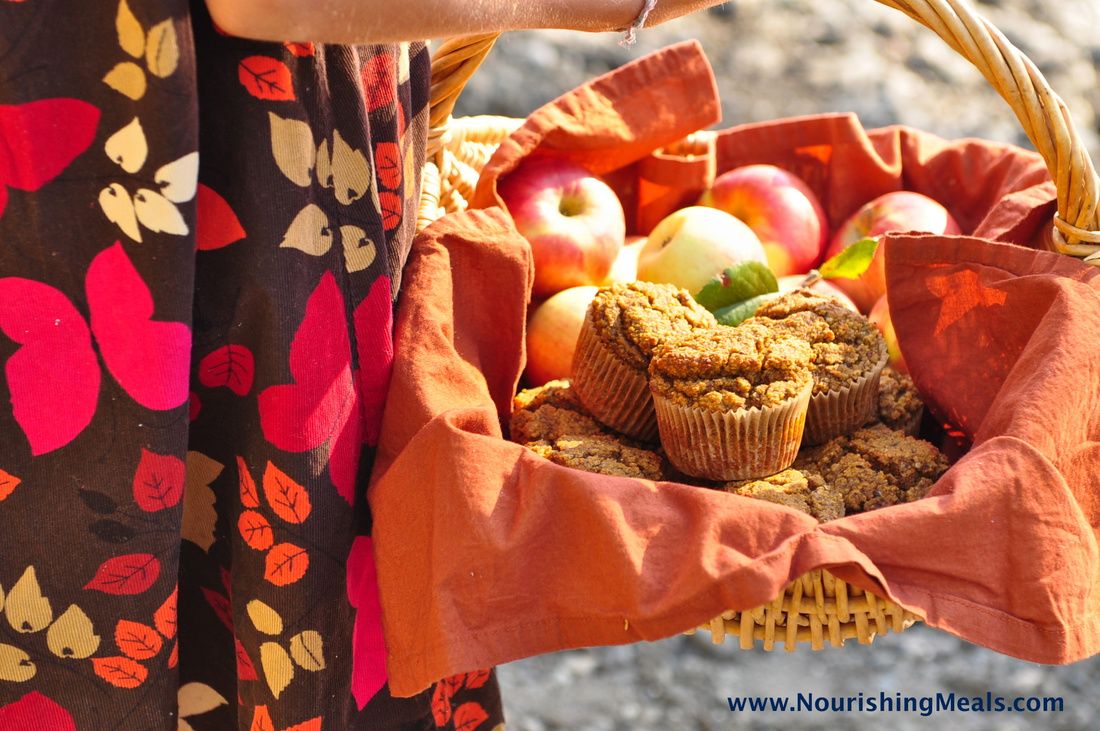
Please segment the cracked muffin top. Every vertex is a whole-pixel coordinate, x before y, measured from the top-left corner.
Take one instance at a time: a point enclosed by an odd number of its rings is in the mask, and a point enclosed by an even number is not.
[[[525,445],[541,456],[557,464],[589,472],[613,476],[633,477],[658,481],[665,478],[665,464],[661,456],[652,451],[631,446],[609,435],[591,435],[539,441]]]
[[[827,485],[819,475],[811,473],[807,474],[795,469],[788,469],[774,475],[757,479],[731,482],[724,485],[723,489],[735,494],[764,500],[796,509],[813,516],[822,522],[839,518],[844,516],[844,496],[838,491]]]
[[[577,436],[605,434],[605,430],[584,408],[571,388],[569,380],[555,380],[538,387],[522,391],[513,398],[513,411],[510,421],[510,440],[523,444],[543,440],[553,440],[568,436]]]
[[[755,316],[741,324],[752,323],[763,324],[779,332],[799,337],[811,345],[813,352],[812,370],[814,381],[814,395],[822,395],[850,385],[874,369],[886,356],[886,343],[878,329],[864,317],[849,310],[832,298],[806,289],[799,289],[767,302],[757,309]]]
[[[881,422],[892,429],[903,429],[913,421],[924,407],[923,403],[912,379],[906,374],[901,373],[890,367],[886,367],[881,374],[878,401],[878,417]]]
[[[719,326],[712,314],[696,302],[688,292],[672,285],[646,282],[634,282],[627,284],[616,284],[600,290],[590,305],[588,316],[598,338],[629,366],[642,370],[647,367],[654,349],[666,340],[686,334],[700,328],[708,329]]]
[[[761,324],[752,324],[698,331],[661,345],[654,352],[649,370],[651,390],[677,404],[721,412],[778,405],[800,394],[811,381],[810,363],[813,355],[810,346],[804,340],[779,334]]]

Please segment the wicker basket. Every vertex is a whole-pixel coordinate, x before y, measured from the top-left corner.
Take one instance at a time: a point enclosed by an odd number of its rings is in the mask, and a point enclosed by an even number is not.
[[[1065,103],[1054,93],[1034,64],[964,0],[875,0],[900,11],[937,33],[951,48],[973,63],[1013,110],[1030,140],[1043,158],[1057,189],[1057,210],[1046,238],[1049,249],[1100,266],[1100,182],[1087,152],[1077,134]],[[727,612],[701,626],[719,644],[728,636],[738,638],[741,649],[752,649],[759,640],[765,650],[772,650],[777,640],[790,652],[807,642],[814,651],[853,638],[867,645],[877,636],[906,629],[921,618],[893,602],[846,583],[825,569],[813,570],[793,581],[773,601],[750,610]],[[520,126],[524,120],[493,116],[451,118],[458,95],[496,42],[496,33],[450,40],[440,45],[433,55],[428,160],[423,171],[418,230],[447,213],[464,210],[478,182],[479,173],[498,146]],[[715,133],[702,130],[669,148],[674,154],[706,154]]]

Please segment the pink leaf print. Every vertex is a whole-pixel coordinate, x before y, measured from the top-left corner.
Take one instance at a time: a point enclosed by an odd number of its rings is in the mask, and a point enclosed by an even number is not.
[[[141,458],[133,479],[133,492],[137,505],[146,512],[155,512],[173,507],[179,504],[183,494],[185,475],[185,464],[180,458],[170,455],[159,455],[142,449]]]
[[[0,728],[15,731],[29,730],[42,731],[76,731],[76,725],[70,713],[55,702],[36,690],[23,696],[18,700],[0,708]]]
[[[377,574],[371,537],[355,537],[349,556],[347,566],[347,587],[349,603],[357,610],[353,632],[352,665],[352,693],[359,709],[363,708],[388,680],[385,665],[386,649],[382,632],[380,602],[378,592]]]
[[[392,335],[393,322],[392,318],[391,283],[389,277],[381,276],[375,280],[368,294],[356,308],[353,317],[359,365],[357,373],[361,407],[365,429],[365,442],[372,446],[377,444],[385,402],[392,370],[394,355]]]
[[[84,588],[115,595],[132,595],[144,592],[156,581],[160,574],[160,563],[156,556],[149,554],[129,554],[111,558],[104,562],[98,569],[94,577]]]
[[[256,55],[243,59],[238,66],[238,75],[240,83],[254,96],[260,99],[276,101],[286,101],[295,99],[290,70],[284,63],[272,57]]]
[[[8,199],[6,187],[27,191],[37,190],[56,177],[90,146],[95,136],[101,111],[87,102],[68,98],[54,98],[35,101],[19,105],[0,105],[0,140],[4,140],[4,154],[0,155],[0,216],[2,216]]]
[[[239,396],[246,396],[252,387],[255,367],[253,354],[246,346],[229,344],[210,353],[200,361],[198,369],[199,380],[204,386],[212,388],[224,386]]]
[[[196,246],[198,250],[207,251],[222,248],[245,238],[246,233],[234,211],[219,193],[199,182],[196,197]]]

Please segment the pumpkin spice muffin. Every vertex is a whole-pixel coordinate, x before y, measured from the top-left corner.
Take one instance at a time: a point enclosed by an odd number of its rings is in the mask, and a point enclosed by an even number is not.
[[[852,432],[873,418],[876,410],[880,375],[888,360],[886,343],[878,329],[862,316],[849,310],[830,297],[805,289],[799,289],[765,303],[748,322],[764,324],[780,332],[798,337],[810,343],[813,351],[813,394],[807,418],[805,439],[808,444],[820,444],[834,437]]]
[[[651,442],[657,439],[656,420],[646,378],[647,368],[655,348],[665,341],[697,330],[719,327],[712,314],[695,301],[687,291],[668,284],[635,282],[627,284],[617,284],[600,290],[589,307],[578,341],[573,362],[573,387],[580,401],[602,423],[622,433],[640,440]]]
[[[838,437],[823,445],[802,450],[794,466],[805,473],[819,475],[829,487],[843,495],[847,514],[860,512],[921,499],[948,468],[946,457],[931,444],[880,425],[859,430],[850,436]]]
[[[715,480],[747,479],[773,474],[791,466],[801,441],[812,384],[810,369],[812,350],[804,340],[777,334],[761,324],[752,325],[701,330],[661,345],[655,351],[649,367],[650,382],[663,446],[675,467],[688,475]]]
[[[555,380],[538,387],[522,391],[514,397],[509,433],[512,441],[523,444],[544,440],[555,440],[562,437],[606,434],[606,430],[586,411],[571,388],[568,380]]]
[[[827,485],[819,475],[812,473],[804,473],[795,469],[788,469],[779,473],[759,479],[731,482],[724,485],[723,489],[735,494],[768,501],[796,509],[806,513],[823,522],[836,519],[844,516],[844,495]]]
[[[886,367],[881,374],[878,399],[878,420],[889,428],[902,431],[911,436],[916,436],[920,426],[924,405],[912,379],[906,374],[901,373],[890,367]]]
[[[559,465],[606,475],[639,478],[658,481],[665,479],[665,465],[663,459],[655,452],[631,446],[609,435],[571,437],[533,442],[525,445],[541,456]]]

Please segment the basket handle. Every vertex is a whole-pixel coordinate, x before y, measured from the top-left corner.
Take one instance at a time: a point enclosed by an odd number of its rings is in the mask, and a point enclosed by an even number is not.
[[[881,4],[897,9],[935,32],[953,49],[973,64],[1012,109],[1028,137],[1044,160],[1057,189],[1057,207],[1051,237],[1054,248],[1061,253],[1088,259],[1100,266],[1100,181],[1063,100],[1054,92],[1036,66],[994,26],[978,14],[966,0],[875,0]],[[428,152],[431,159],[445,146],[448,124],[456,101],[463,88],[489,52],[499,34],[483,34],[446,41],[433,53]]]

